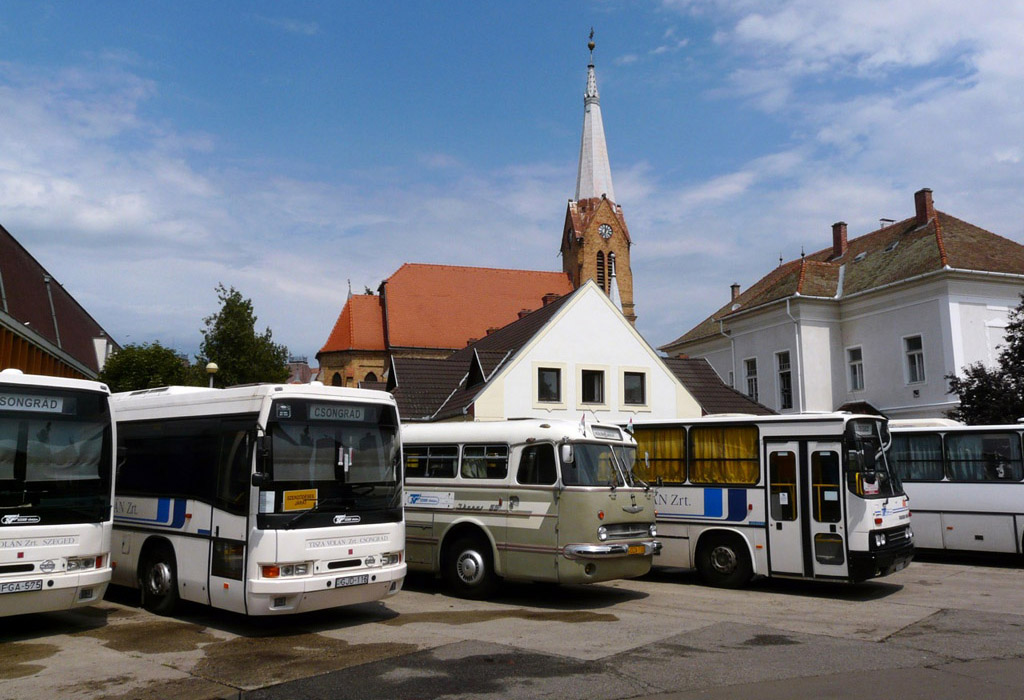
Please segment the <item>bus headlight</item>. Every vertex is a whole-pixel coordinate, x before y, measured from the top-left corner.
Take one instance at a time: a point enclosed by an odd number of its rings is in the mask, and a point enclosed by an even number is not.
[[[381,555],[381,566],[392,566],[401,563],[401,557],[400,553],[386,553]]]
[[[649,527],[649,534],[652,538],[657,536],[657,527],[656,523],[652,523]]]
[[[69,557],[67,560],[67,565],[66,570],[69,572],[86,570],[95,568],[97,563],[97,557]]]
[[[597,536],[599,540],[603,542],[607,540],[608,536],[607,528],[602,525],[597,530]]]
[[[304,576],[309,573],[309,565],[307,561],[302,563],[287,564],[265,565],[261,565],[261,573],[264,578],[274,578]]]

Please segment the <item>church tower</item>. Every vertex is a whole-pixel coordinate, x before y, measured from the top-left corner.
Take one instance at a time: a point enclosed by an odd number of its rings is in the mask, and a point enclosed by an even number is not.
[[[561,244],[563,269],[569,276],[575,289],[592,278],[620,308],[627,319],[635,325],[630,253],[631,241],[622,210],[615,200],[593,60],[594,43],[592,30],[588,46],[590,53],[584,102],[584,117],[575,198],[569,200]]]

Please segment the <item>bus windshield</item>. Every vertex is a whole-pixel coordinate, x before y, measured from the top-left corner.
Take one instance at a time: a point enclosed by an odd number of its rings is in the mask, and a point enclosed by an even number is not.
[[[0,405],[0,508],[16,508],[18,517],[39,517],[42,523],[102,522],[110,516],[111,443],[110,416],[105,395],[38,388],[27,390],[3,387],[0,391],[4,400]]]
[[[574,462],[562,465],[562,481],[565,486],[621,486],[633,483],[631,470],[636,457],[636,449],[631,446],[613,446],[608,444],[588,443],[574,443]]]
[[[859,496],[880,498],[903,495],[903,487],[896,473],[889,465],[889,450],[891,446],[891,437],[885,422],[881,420],[863,419],[853,419],[847,424],[845,440],[849,460],[848,477],[849,490]]]
[[[399,480],[399,446],[397,420],[393,410],[386,406],[349,404],[291,400],[274,404],[273,419],[267,427],[271,442],[270,478],[276,483],[287,483],[292,489],[303,486],[322,487],[330,484],[395,486]]]

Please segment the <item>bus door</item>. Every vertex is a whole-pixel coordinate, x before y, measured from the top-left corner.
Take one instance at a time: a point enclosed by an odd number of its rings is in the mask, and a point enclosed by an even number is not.
[[[213,606],[245,614],[245,569],[248,556],[248,513],[252,488],[250,482],[252,458],[251,437],[242,424],[225,430],[221,437],[217,472],[216,495],[212,515],[209,590],[209,602]]]
[[[845,512],[840,473],[841,445],[837,442],[792,441],[767,444],[768,485],[769,489],[768,535],[770,569],[773,574],[815,577],[847,577],[848,571]]]
[[[519,454],[518,464],[513,467],[515,472],[508,501],[508,519],[506,561],[506,575],[554,581],[558,579],[559,520],[559,502],[556,485],[557,477],[556,448],[552,443],[539,442],[523,447]]]

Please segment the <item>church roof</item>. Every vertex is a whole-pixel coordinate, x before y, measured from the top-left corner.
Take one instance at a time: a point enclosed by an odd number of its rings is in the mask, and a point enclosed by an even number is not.
[[[605,196],[610,200],[615,201],[609,161],[593,61],[593,41],[590,42],[591,58],[588,68],[586,89],[584,97],[584,117],[575,197],[575,201]]]
[[[381,351],[385,349],[381,302],[380,298],[374,295],[351,295],[342,310],[325,344],[321,349],[320,353],[354,350],[362,350]]]
[[[930,190],[922,190],[915,194],[919,212],[914,216],[851,240],[839,256],[835,245],[780,265],[683,335],[658,349],[665,350],[720,334],[719,322],[772,302],[797,296],[837,301],[942,270],[1007,273],[1024,276],[1024,246],[933,208]]]
[[[6,229],[0,226],[0,289],[3,293],[0,302],[0,320],[7,322],[12,318],[21,334],[38,338],[53,349],[53,355],[64,361],[70,360],[85,369],[86,376],[95,377],[100,370],[94,338],[107,337],[104,329],[76,300]]]
[[[461,349],[474,339],[484,338],[490,330],[502,327],[516,320],[521,312],[541,308],[546,296],[560,297],[572,292],[571,282],[565,272],[551,272],[406,263],[381,285],[384,306],[385,342],[392,348]]]
[[[393,361],[396,376],[389,378],[389,387],[394,395],[404,420],[440,420],[462,416],[501,366],[540,331],[573,295],[569,294],[551,301],[542,307],[491,333],[444,359],[410,361],[395,357]],[[473,371],[474,367],[480,368],[480,377]]]

